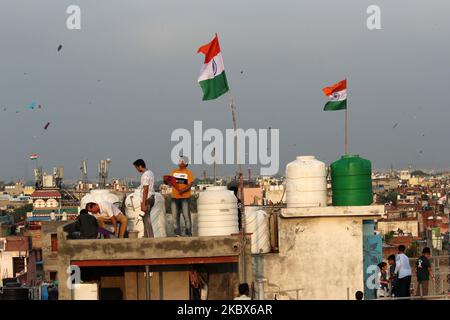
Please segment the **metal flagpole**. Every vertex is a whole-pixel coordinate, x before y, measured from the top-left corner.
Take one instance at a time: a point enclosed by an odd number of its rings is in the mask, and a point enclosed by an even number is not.
[[[346,100],[345,117],[345,155],[349,154],[348,153],[348,91],[347,93]],[[345,79],[346,85],[347,83],[347,79]],[[346,87],[347,89],[347,84]]]
[[[344,141],[345,147],[345,155],[349,154],[348,153],[348,112],[346,107],[345,112],[345,143]]]
[[[242,224],[241,237],[242,235],[241,241],[241,245],[242,263],[243,277],[240,279],[243,279],[245,283],[247,281],[246,254],[245,222],[244,215],[243,183],[243,179],[242,164],[240,163],[238,143],[238,136],[236,116],[236,111],[233,94],[232,96],[231,91],[229,89],[228,94],[230,102],[230,106],[232,115],[232,119],[234,132],[234,147],[236,160],[238,164],[238,175],[239,173],[238,182],[238,197],[241,201],[241,218]]]

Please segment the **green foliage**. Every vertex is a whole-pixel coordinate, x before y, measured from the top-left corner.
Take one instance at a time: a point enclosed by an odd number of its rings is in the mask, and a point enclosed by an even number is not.
[[[378,195],[377,199],[378,203],[383,204],[385,204],[391,202],[395,205],[397,204],[397,196],[398,194],[396,190],[388,190]]]
[[[412,172],[411,171],[411,176],[415,176],[424,177],[430,176],[430,174],[428,174],[420,170],[416,170]]]
[[[409,257],[414,257],[418,256],[418,245],[415,241],[411,243],[410,247],[406,249],[405,254]]]
[[[390,231],[390,232],[384,235],[384,242],[386,243],[390,243],[394,237],[394,231]]]
[[[26,216],[27,212],[29,212],[33,210],[33,208],[32,204],[27,204],[23,206],[15,209],[14,208],[14,212],[10,215],[13,217],[15,223],[21,221],[26,220]]]

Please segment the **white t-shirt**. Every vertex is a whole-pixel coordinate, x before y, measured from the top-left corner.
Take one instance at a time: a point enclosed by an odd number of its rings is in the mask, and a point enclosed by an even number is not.
[[[412,274],[411,268],[408,257],[403,253],[401,253],[396,255],[396,264],[395,273],[398,273],[398,278],[401,279],[407,276],[411,276]]]
[[[117,206],[112,203],[105,201],[101,201],[103,202],[98,202],[98,204],[100,208],[100,214],[105,214],[109,217],[111,217],[119,215],[121,212]]]
[[[151,197],[150,196],[154,193],[153,187],[154,189],[154,175],[151,170],[147,170],[142,174],[141,179],[140,185],[141,193],[141,199],[143,199],[143,190],[144,186],[148,186],[148,195],[147,199]]]
[[[234,300],[251,300],[251,298],[249,296],[245,295],[240,295],[242,296],[235,297]]]

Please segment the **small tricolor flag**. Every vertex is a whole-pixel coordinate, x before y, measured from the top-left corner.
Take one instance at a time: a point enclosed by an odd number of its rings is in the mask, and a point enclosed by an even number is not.
[[[30,156],[30,160],[37,160],[38,158],[38,154],[31,154]]]
[[[323,88],[322,90],[326,96],[328,96],[330,100],[326,103],[324,107],[324,111],[333,111],[347,109],[347,83],[345,79],[331,86]]]
[[[226,75],[224,69],[224,65],[217,34],[216,34],[213,40],[209,43],[200,47],[197,52],[205,54],[205,59],[199,75],[198,80],[203,92],[203,100],[211,100],[219,97],[229,91]]]

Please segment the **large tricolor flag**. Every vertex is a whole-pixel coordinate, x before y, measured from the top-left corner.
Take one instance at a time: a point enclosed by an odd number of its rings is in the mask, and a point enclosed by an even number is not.
[[[224,65],[219,43],[217,32],[214,38],[210,43],[201,46],[196,53],[202,53],[205,55],[205,59],[199,75],[198,80],[203,92],[203,100],[211,100],[219,97],[229,91],[226,75],[224,69]]]
[[[329,102],[326,103],[324,107],[324,111],[331,111],[347,109],[347,80],[343,80],[329,87],[326,87],[322,89],[325,95],[329,97]]]
[[[37,160],[38,158],[38,154],[31,154],[30,156],[30,160]]]

